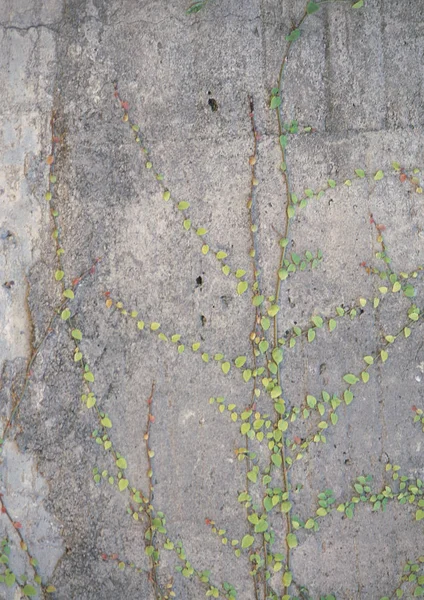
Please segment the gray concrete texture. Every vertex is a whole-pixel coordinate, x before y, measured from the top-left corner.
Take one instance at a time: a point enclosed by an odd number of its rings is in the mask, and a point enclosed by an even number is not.
[[[174,198],[190,200],[192,221],[208,227],[211,245],[229,252],[231,268],[244,267],[251,282],[249,217],[245,205],[250,192],[249,156],[253,147],[248,97],[253,96],[258,132],[258,257],[265,296],[273,293],[279,256],[278,241],[285,226],[285,192],[281,175],[276,112],[269,109],[270,90],[276,82],[289,31],[305,10],[305,0],[211,0],[197,15],[185,15],[186,1],[131,0],[0,0],[0,323],[1,415],[4,428],[24,383],[27,363],[60,300],[60,286],[53,278],[56,262],[49,207],[44,197],[48,179],[52,110],[61,140],[54,165],[66,285],[102,257],[93,275],[84,279],[72,304],[73,323],[85,334],[80,346],[95,375],[94,393],[113,422],[110,439],[128,461],[127,477],[145,490],[147,463],[143,438],[152,381],[156,381],[150,442],[154,451],[154,506],[166,514],[169,537],[180,539],[195,569],[211,569],[213,582],[231,581],[241,600],[255,599],[247,554],[237,559],[204,522],[208,517],[238,540],[247,532],[245,511],[236,498],[246,485],[245,463],[238,461],[234,451],[244,443],[237,425],[207,400],[220,395],[240,408],[250,403],[251,383],[245,386],[234,366],[226,378],[212,359],[208,365],[188,350],[182,354],[105,306],[105,292],[141,314],[146,322],[160,321],[163,331],[182,333],[185,340],[200,340],[209,353],[223,352],[230,359],[251,352],[249,337],[254,317],[249,291],[238,297],[234,277],[225,278],[212,254],[202,255],[197,237],[181,229],[181,216],[165,201],[127,126],[112,87],[116,80]],[[365,0],[364,9],[352,10],[350,2],[326,3],[302,25],[302,38],[294,44],[286,68],[283,107],[285,118],[313,127],[313,132],[291,136],[287,152],[292,188],[300,197],[306,187],[318,189],[331,177],[341,184],[297,214],[291,229],[290,251],[323,250],[322,265],[283,281],[279,325],[282,332],[296,324],[305,327],[311,314],[332,315],[336,306],[375,296],[381,283],[359,266],[362,261],[375,265],[376,233],[368,214],[382,225],[395,270],[408,272],[424,261],[424,197],[392,171],[391,161],[399,161],[408,171],[423,166],[424,25],[422,0]],[[31,379],[3,449],[0,468],[2,500],[40,565],[42,580],[57,587],[52,599],[154,599],[144,548],[145,525],[127,515],[128,495],[92,478],[94,466],[115,473],[112,458],[91,438],[98,420],[81,402],[82,383],[67,325],[56,319],[31,369]],[[409,338],[392,345],[388,362],[375,368],[367,386],[359,384],[352,405],[339,408],[339,424],[327,433],[327,444],[314,444],[290,472],[297,514],[303,519],[315,514],[318,493],[329,487],[339,502],[352,495],[352,483],[358,475],[371,474],[376,491],[392,481],[384,469],[387,462],[400,465],[402,474],[424,479],[421,427],[413,424],[412,405],[423,406],[424,352],[420,320]],[[372,513],[369,504],[359,506],[352,521],[335,512],[325,518],[315,535],[301,529],[292,558],[292,574],[314,599],[332,593],[339,600],[375,600],[394,592],[405,562],[424,553],[423,522],[415,522],[415,508],[390,502],[385,512]],[[361,317],[341,320],[335,333],[318,332],[319,342],[300,341],[286,356],[282,383],[287,402],[300,405],[307,394],[340,393],[343,374],[361,370],[363,356],[377,350],[384,335],[397,332],[404,323],[408,300],[391,294],[376,312],[368,303]],[[158,573],[163,583],[173,576],[176,597],[185,600],[205,597],[203,585],[174,572],[176,554],[163,551]],[[17,573],[30,572],[11,521],[1,514],[0,537],[10,538],[11,562]],[[382,182],[353,177],[355,168],[387,173]],[[102,554],[117,556],[142,568],[119,570],[115,561],[102,559]],[[19,590],[0,584],[0,598],[21,598]],[[280,550],[283,521],[278,514],[273,522]],[[416,304],[422,306],[423,279],[418,275]],[[309,434],[312,426],[299,421],[298,436]],[[266,460],[266,442],[257,447],[260,460]],[[281,572],[274,584],[281,597]]]

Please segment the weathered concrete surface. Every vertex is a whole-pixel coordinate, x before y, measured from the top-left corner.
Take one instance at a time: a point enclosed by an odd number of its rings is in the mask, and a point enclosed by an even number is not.
[[[190,200],[192,220],[208,228],[212,244],[231,253],[230,265],[251,271],[248,255],[250,236],[246,203],[250,190],[250,169],[247,159],[253,148],[247,96],[253,96],[260,139],[258,171],[259,257],[266,296],[273,293],[285,207],[275,112],[268,109],[270,89],[275,85],[285,47],[284,37],[304,10],[305,1],[213,0],[197,16],[185,16],[185,1],[149,2],[86,0],[36,2],[4,0],[0,5],[1,162],[0,177],[0,324],[1,412],[5,424],[23,384],[29,352],[40,342],[53,311],[60,301],[48,205],[44,198],[48,173],[45,158],[50,152],[50,117],[55,110],[58,132],[63,138],[56,164],[58,200],[67,286],[102,256],[95,275],[82,283],[72,307],[75,325],[85,333],[81,347],[95,375],[95,396],[114,422],[110,437],[128,462],[128,477],[145,488],[147,465],[143,439],[151,384],[156,383],[151,441],[154,457],[155,506],[166,514],[170,537],[181,540],[195,568],[212,570],[213,580],[233,582],[241,600],[254,598],[247,559],[234,557],[204,523],[211,518],[238,540],[246,533],[245,512],[236,497],[245,487],[245,470],[233,451],[244,443],[237,426],[208,403],[209,396],[221,396],[243,408],[252,394],[233,368],[225,379],[219,366],[163,343],[105,307],[105,291],[141,313],[146,322],[159,321],[166,332],[183,333],[186,340],[203,340],[208,353],[222,352],[230,358],[249,353],[254,314],[248,294],[236,296],[234,279],[224,277],[212,255],[202,256],[197,238],[183,231],[180,216],[164,201],[125,123],[112,89],[114,80],[142,129],[157,167],[175,197]],[[34,363],[30,383],[11,433],[23,457],[13,454],[26,480],[35,468],[34,482],[43,492],[35,501],[31,492],[18,499],[21,483],[10,472],[9,445],[4,451],[0,477],[5,503],[14,520],[20,520],[31,552],[40,560],[41,575],[55,586],[57,599],[154,598],[144,551],[144,528],[126,514],[127,498],[106,483],[94,484],[92,467],[113,471],[113,462],[92,438],[96,417],[81,404],[81,374],[73,361],[74,347],[65,324],[55,323]],[[424,32],[420,0],[367,0],[365,8],[354,12],[347,3],[326,5],[305,23],[301,40],[292,49],[285,76],[284,112],[317,131],[292,137],[287,153],[293,190],[300,196],[306,187],[317,189],[330,177],[342,182],[359,166],[371,174],[396,160],[409,169],[423,165]],[[328,317],[338,304],[375,296],[379,283],[358,266],[372,261],[377,247],[369,213],[386,226],[385,234],[396,271],[409,271],[424,261],[424,199],[391,175],[377,185],[364,181],[338,187],[303,211],[292,226],[293,251],[323,249],[324,263],[283,283],[280,331],[297,324],[306,325],[312,312]],[[328,434],[328,444],[316,446],[291,470],[291,484],[303,486],[296,495],[296,514],[305,519],[315,513],[317,493],[329,487],[341,503],[359,474],[373,474],[375,490],[388,483],[385,462],[399,464],[406,475],[423,478],[422,431],[412,424],[412,405],[422,406],[422,326],[418,325],[408,341],[400,341],[390,352],[390,366],[379,366],[367,386],[359,386],[354,404],[341,409],[338,426]],[[406,561],[424,553],[422,524],[414,522],[414,511],[395,504],[377,515],[362,505],[351,522],[337,513],[325,518],[317,535],[299,532],[300,547],[293,552],[293,575],[315,597],[333,592],[338,599],[376,599],[393,592]],[[320,344],[299,343],[287,356],[282,389],[292,404],[301,403],[306,394],[340,391],[342,375],[363,368],[362,356],[375,351],[384,336],[403,326],[405,303],[395,295],[375,312],[368,305],[361,318],[343,321],[333,335],[319,332]],[[192,600],[205,596],[203,587],[176,574],[173,587],[178,598]],[[14,560],[19,561],[19,540],[3,514],[1,532],[10,537]],[[114,553],[144,569],[140,574],[100,558]],[[163,551],[160,577],[172,576],[176,557]],[[39,503],[42,535],[33,528],[33,502]],[[419,277],[417,304],[422,306],[422,285]]]

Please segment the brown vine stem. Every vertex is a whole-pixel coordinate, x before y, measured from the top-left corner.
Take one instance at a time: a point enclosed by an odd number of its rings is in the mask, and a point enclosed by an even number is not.
[[[255,187],[256,189],[256,172],[258,136],[255,123],[254,114],[254,102],[252,97],[249,97],[249,102],[251,125],[253,137],[253,152],[249,159],[249,163],[251,167],[251,177],[250,196],[248,200],[247,207],[249,211],[249,221],[251,237],[251,258],[253,281],[255,284],[258,280],[258,275],[254,226],[254,202],[256,198]],[[256,307],[255,312],[254,323],[250,337],[251,347],[252,351],[253,367],[256,371],[257,365],[254,340],[259,316],[259,307]],[[249,479],[247,474],[251,469],[251,463],[249,449],[249,439],[246,434],[246,448],[247,452],[246,459],[246,489],[249,493]],[[254,410],[256,385],[256,377],[253,381],[251,405],[252,412]],[[259,600],[257,575],[253,575],[255,600]],[[264,576],[264,598],[267,598],[267,582]],[[266,542],[263,537],[264,560],[266,566]],[[249,509],[246,509],[247,515],[249,517]],[[253,524],[250,528],[252,534],[253,528]],[[248,421],[252,422],[252,415]]]
[[[153,547],[154,543],[154,537],[151,510],[153,498],[153,486],[152,481],[153,473],[151,455],[151,450],[149,444],[150,431],[151,423],[153,423],[155,419],[152,413],[152,406],[155,387],[155,383],[153,380],[150,395],[147,400],[148,411],[146,429],[144,436],[148,469],[147,473],[149,480],[148,506],[147,510],[148,518],[148,527],[146,533],[150,530],[150,541]],[[158,584],[157,577],[156,560],[153,553],[150,557],[151,565],[150,576],[149,578],[152,583],[156,600],[160,600],[161,596]],[[145,534],[145,538],[146,544],[148,539]]]
[[[286,165],[283,173],[286,195],[286,220],[285,225],[284,238],[288,239],[290,230],[290,218],[288,210],[291,200],[291,191],[286,159],[285,147],[280,143],[282,162]],[[289,41],[287,45],[285,53],[282,60],[278,78],[278,89],[281,97],[285,69],[293,42]],[[284,492],[289,492],[288,478],[284,446],[285,442],[285,436],[283,435],[281,447],[281,452],[283,479]],[[285,571],[290,571],[290,548],[287,539],[287,535],[291,533],[291,523],[290,512],[287,512],[285,517],[286,525],[286,560]],[[281,283],[278,272],[283,265],[288,244],[282,248],[277,274],[277,279],[275,297],[275,303],[278,304],[280,295]],[[279,136],[282,136],[284,132],[283,123],[280,107],[277,107],[277,113]],[[278,341],[278,318],[275,314],[274,321],[274,347],[277,347]],[[292,27],[291,32],[297,30],[303,23],[308,15],[306,7],[303,15],[294,27]],[[278,384],[281,388],[281,368],[279,364],[277,372],[277,378]],[[283,582],[283,596],[288,595],[288,586]]]

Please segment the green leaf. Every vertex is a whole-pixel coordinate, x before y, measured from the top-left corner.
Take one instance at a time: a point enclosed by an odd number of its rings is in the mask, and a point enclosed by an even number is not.
[[[344,394],[344,398],[346,405],[348,405],[352,402],[353,398],[353,393],[349,390],[345,390]]]
[[[414,287],[412,285],[408,284],[404,289],[404,295],[409,298],[411,298],[415,296],[416,295],[416,291]]]
[[[323,319],[319,316],[314,316],[310,318],[312,319],[311,320],[316,327],[321,328],[323,325]]]
[[[255,532],[257,533],[261,533],[265,532],[268,528],[268,524],[266,520],[261,518],[255,527]]]
[[[347,374],[343,376],[344,381],[351,385],[357,384],[356,383],[360,380],[355,375],[351,374]]]
[[[74,299],[74,293],[71,289],[67,289],[63,292],[63,296],[69,299]]]
[[[279,137],[279,141],[282,148],[285,149],[287,145],[288,139],[287,135],[282,135]]]
[[[183,223],[183,226],[186,231],[188,231],[191,227],[191,220],[189,219],[185,219]]]
[[[274,404],[274,407],[277,413],[281,415],[283,415],[285,411],[285,404],[282,402],[278,402]],[[286,423],[285,421],[284,423]]]
[[[163,193],[163,200],[165,201],[169,201],[169,200],[171,196],[170,192],[169,190],[165,190]]]
[[[292,504],[290,501],[286,501],[281,504],[281,510],[283,513],[287,513],[291,510],[292,506]]]
[[[338,415],[334,412],[332,412],[330,417],[331,421],[334,427],[337,423],[338,421]]]
[[[23,594],[27,596],[32,597],[37,595],[37,591],[32,585],[28,584],[26,584],[23,589]]]
[[[242,548],[245,549],[249,548],[253,543],[254,541],[254,537],[248,534],[244,536],[241,543]]]
[[[262,340],[259,344],[259,349],[263,355],[268,349],[269,347],[269,344],[267,340]]]
[[[272,304],[274,305],[271,305],[267,312],[270,317],[272,317],[276,316],[280,309],[280,307],[276,304]]]
[[[328,184],[331,188],[335,188],[336,186],[336,181],[332,179],[330,179],[328,180]]]
[[[315,397],[311,395],[307,395],[307,403],[310,408],[314,408],[316,406],[317,402],[317,401]]]
[[[374,180],[376,181],[380,181],[384,176],[384,172],[382,170],[378,170],[374,176]]]
[[[87,408],[89,409],[93,407],[96,403],[96,398],[94,396],[90,395],[87,400]]]
[[[228,373],[230,370],[230,366],[231,366],[229,362],[224,362],[223,364],[222,362],[221,368],[224,374],[228,374]]]
[[[299,29],[294,29],[290,34],[285,37],[286,41],[292,42],[297,40],[300,37],[301,33]]]
[[[255,295],[252,300],[252,304],[257,307],[261,305],[262,304],[264,300],[264,296],[262,295]]]
[[[16,578],[15,574],[14,573],[9,571],[5,576],[5,582],[7,586],[9,588],[13,586],[15,582]]]
[[[276,364],[280,364],[283,358],[283,354],[282,350],[278,348],[274,348],[274,349],[272,352],[272,357]]]
[[[126,469],[127,467],[127,462],[124,457],[120,457],[116,462],[116,466],[120,469]]]
[[[279,468],[282,464],[282,458],[280,454],[275,454],[275,453],[271,455],[271,459],[274,465]]]
[[[261,325],[265,332],[266,331],[270,328],[270,320],[266,317],[262,317],[261,320]]]
[[[330,319],[328,324],[329,326],[329,331],[331,332],[336,328],[337,324],[337,323],[334,319]]]
[[[241,368],[245,363],[246,361],[246,356],[240,356],[235,359],[235,365],[237,368]]]
[[[112,428],[112,424],[111,420],[107,417],[105,417],[101,419],[101,425],[107,428]]]
[[[83,376],[86,381],[93,383],[94,381],[94,376],[92,372],[90,371],[88,371],[84,373],[84,376]]]
[[[250,429],[251,428],[250,423],[247,422],[242,424],[240,430],[242,435],[246,435],[246,434]]]
[[[316,334],[315,330],[312,328],[311,327],[308,331],[307,338],[308,336],[308,342],[312,342],[315,338]]]
[[[66,309],[62,311],[61,315],[61,319],[65,321],[69,319],[71,315],[71,313],[69,309]]]
[[[203,227],[199,227],[201,228],[198,228],[196,232],[198,236],[202,236],[206,234],[207,233],[207,229]]]
[[[249,369],[245,369],[243,372],[243,378],[246,383],[249,381],[252,375],[252,371]]]
[[[360,178],[365,178],[365,171],[361,169],[355,169],[355,174]]]
[[[388,352],[385,350],[381,350],[380,354],[381,360],[383,363],[387,360],[388,356]]]
[[[307,10],[307,14],[312,14],[318,11],[320,7],[319,6],[316,2],[311,1],[309,2],[308,2],[306,10]]]
[[[185,201],[180,201],[178,204],[178,209],[181,210],[185,210],[189,208],[189,202]]]
[[[270,107],[272,109],[278,108],[281,104],[281,97],[279,96],[274,96],[271,98],[271,102]]]
[[[71,333],[72,337],[76,340],[82,340],[82,332],[78,329],[73,329]]]
[[[121,478],[118,483],[118,487],[121,492],[125,490],[128,487],[129,483],[128,479]]]
[[[207,0],[200,0],[198,1],[193,3],[186,11],[186,15],[194,14],[200,11],[205,5]]]
[[[237,292],[240,296],[241,295],[248,289],[248,282],[244,281],[240,281],[237,286]]]
[[[374,362],[374,360],[372,356],[366,356],[365,355],[364,360],[368,365],[372,365]]]
[[[61,281],[63,279],[64,275],[64,271],[60,270],[57,270],[55,273],[55,277],[56,281]]]
[[[296,535],[292,533],[289,533],[286,538],[287,544],[290,549],[294,548],[298,546],[298,541]]]
[[[359,0],[353,4],[351,8],[358,9],[364,6],[364,0]]]
[[[415,514],[416,521],[420,521],[420,520],[424,519],[424,510],[420,510],[420,509],[416,511],[416,516]]]

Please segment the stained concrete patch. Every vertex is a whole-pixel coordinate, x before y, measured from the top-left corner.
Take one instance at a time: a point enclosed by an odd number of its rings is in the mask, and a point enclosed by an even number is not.
[[[2,456],[2,471],[3,475],[1,485],[2,499],[6,507],[10,507],[10,514],[14,522],[19,522],[22,526],[21,531],[25,539],[31,540],[29,549],[33,556],[37,557],[41,574],[46,581],[50,579],[58,561],[64,553],[64,547],[63,540],[60,534],[60,523],[44,509],[45,501],[49,493],[49,485],[38,471],[35,459],[20,452],[16,443],[11,441],[5,443]],[[10,523],[9,527],[4,527],[4,534],[10,538],[12,544],[16,544],[16,536]],[[20,556],[20,572],[24,573],[27,566],[25,562],[25,557]],[[12,565],[16,564],[14,559]]]

